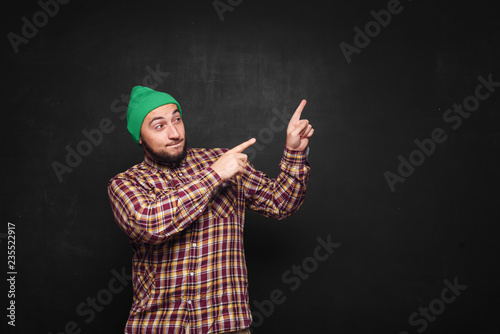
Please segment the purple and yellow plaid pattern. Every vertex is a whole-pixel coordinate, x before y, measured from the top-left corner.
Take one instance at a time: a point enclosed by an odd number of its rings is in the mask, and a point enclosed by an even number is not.
[[[280,165],[280,172],[276,179],[271,179],[248,163],[245,173],[225,182],[210,167],[227,149],[189,149],[184,163],[173,168],[147,158],[141,163],[116,176],[109,181],[108,192],[113,212],[118,225],[128,235],[134,254],[132,262],[133,302],[124,333],[184,333],[185,326],[189,323],[193,333],[222,333],[249,327],[251,323],[246,266],[243,239],[245,207],[254,210],[268,217],[282,219],[296,212],[303,202],[310,171],[305,152],[290,151],[286,147]]]

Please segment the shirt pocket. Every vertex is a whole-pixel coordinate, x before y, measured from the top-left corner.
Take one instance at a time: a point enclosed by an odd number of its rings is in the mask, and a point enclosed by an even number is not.
[[[132,312],[133,314],[144,311],[150,300],[154,290],[156,283],[156,268],[153,266],[146,266],[134,272],[133,279],[133,297],[134,305],[132,308]]]

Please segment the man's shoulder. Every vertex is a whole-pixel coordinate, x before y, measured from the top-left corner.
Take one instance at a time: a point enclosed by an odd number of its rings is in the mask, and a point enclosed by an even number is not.
[[[139,176],[149,173],[151,169],[151,167],[146,164],[145,161],[143,161],[131,167],[124,171],[117,174],[109,180],[108,184],[110,184],[117,180],[130,180],[135,179]]]

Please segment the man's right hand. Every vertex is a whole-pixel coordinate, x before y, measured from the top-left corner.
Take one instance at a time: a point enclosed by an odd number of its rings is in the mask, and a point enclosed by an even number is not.
[[[224,181],[229,179],[236,175],[242,174],[246,167],[247,159],[247,155],[242,153],[244,150],[252,145],[256,142],[256,138],[252,138],[247,141],[229,150],[219,157],[219,158],[211,167],[220,177]]]

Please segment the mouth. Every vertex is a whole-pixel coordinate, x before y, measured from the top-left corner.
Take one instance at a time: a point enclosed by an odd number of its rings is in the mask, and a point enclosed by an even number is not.
[[[171,148],[176,149],[181,147],[182,141],[179,141],[179,142],[175,144],[167,145],[168,148]]]

